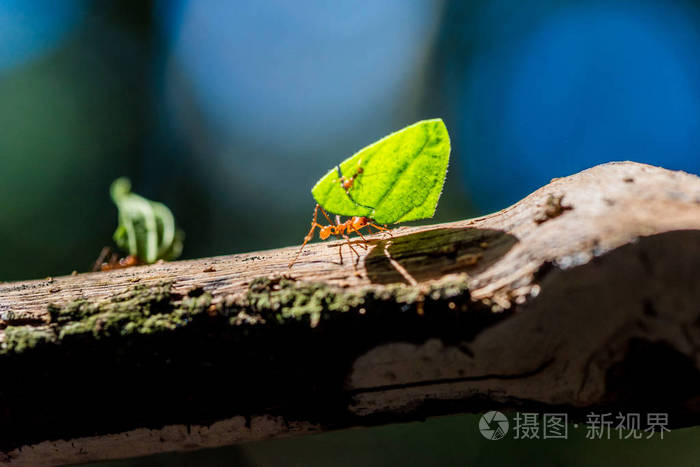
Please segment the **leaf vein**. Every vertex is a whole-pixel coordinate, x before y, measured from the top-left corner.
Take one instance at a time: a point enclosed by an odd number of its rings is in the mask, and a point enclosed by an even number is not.
[[[396,180],[389,188],[381,197],[378,201],[374,209],[373,214],[378,210],[383,202],[393,191],[399,183],[399,181],[410,167],[419,157],[423,151],[430,139],[427,130],[423,144],[417,152],[413,156],[409,163],[404,166],[399,172],[396,178]]]

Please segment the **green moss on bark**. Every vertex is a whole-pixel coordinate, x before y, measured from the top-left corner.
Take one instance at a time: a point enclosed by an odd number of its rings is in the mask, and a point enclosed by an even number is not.
[[[401,284],[382,286],[367,286],[360,289],[345,289],[318,282],[304,282],[285,277],[259,278],[254,280],[245,294],[230,297],[213,305],[211,295],[197,288],[185,296],[173,293],[172,283],[140,284],[108,299],[96,302],[81,299],[62,305],[48,305],[50,323],[46,326],[10,326],[4,332],[5,336],[0,349],[0,355],[20,353],[41,345],[60,344],[64,339],[85,338],[96,340],[108,338],[123,338],[165,333],[189,326],[195,322],[223,316],[229,326],[277,326],[292,322],[307,323],[312,327],[341,313],[355,312],[360,314],[379,312],[385,306],[399,307],[403,312],[413,311],[422,314],[426,302],[458,299],[465,302],[468,295],[466,278],[458,276],[429,285],[410,286]]]
[[[21,354],[34,348],[48,344],[54,343],[56,339],[55,333],[48,327],[17,326],[10,326],[4,330],[4,340],[0,346],[0,355],[5,354]]]
[[[308,320],[312,327],[317,325],[321,319],[332,319],[333,314],[352,311],[366,312],[375,309],[378,303],[387,303],[402,306],[406,311],[412,308],[420,312],[426,299],[436,301],[468,296],[468,285],[465,277],[459,276],[433,284],[413,286],[398,284],[378,287],[372,286],[348,290],[319,282],[300,282],[286,277],[260,278],[253,281],[244,297],[228,301],[228,307],[248,314],[252,313],[281,324],[290,320]]]
[[[209,294],[203,294],[196,297],[184,297],[180,303],[175,304],[170,283],[162,283],[154,285],[138,285],[110,299],[95,303],[80,300],[61,306],[49,305],[50,317],[59,341],[69,336],[91,335],[95,339],[136,334],[148,334],[172,330],[186,325],[193,317],[202,312],[210,304],[211,298]]]

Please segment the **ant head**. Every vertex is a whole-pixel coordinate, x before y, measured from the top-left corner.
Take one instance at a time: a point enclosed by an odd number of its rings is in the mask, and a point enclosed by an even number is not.
[[[331,234],[332,232],[332,226],[324,226],[320,228],[319,237],[323,240],[327,239]]]

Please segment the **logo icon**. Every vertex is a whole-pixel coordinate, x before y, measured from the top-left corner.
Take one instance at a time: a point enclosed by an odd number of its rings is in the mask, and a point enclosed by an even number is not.
[[[505,437],[509,428],[509,423],[507,418],[503,413],[496,411],[490,411],[481,416],[479,423],[479,430],[484,437],[489,440],[499,440]]]

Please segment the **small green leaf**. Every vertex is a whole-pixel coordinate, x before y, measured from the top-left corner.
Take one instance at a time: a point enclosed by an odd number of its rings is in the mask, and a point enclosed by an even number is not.
[[[184,233],[175,227],[175,222],[172,213],[164,204],[151,201],[131,192],[131,184],[128,178],[122,177],[113,182],[110,188],[110,194],[119,211],[119,224],[113,236],[114,240],[119,247],[131,255],[136,256],[147,263],[152,263],[160,259],[169,260],[177,258],[181,254],[184,237]]]
[[[446,127],[441,119],[432,119],[418,122],[394,133],[364,148],[340,164],[338,168],[331,169],[312,189],[312,194],[319,205],[329,212],[344,216],[366,216],[381,224],[388,224],[433,217],[443,186],[450,154],[450,142]],[[352,186],[346,190],[341,182],[352,179]]]

